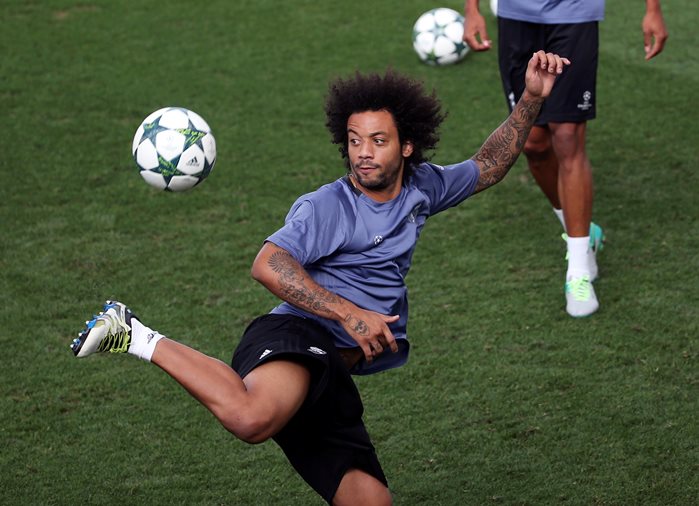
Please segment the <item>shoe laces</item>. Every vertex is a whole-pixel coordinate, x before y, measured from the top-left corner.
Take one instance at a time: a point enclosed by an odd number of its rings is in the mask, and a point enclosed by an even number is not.
[[[113,315],[106,313],[100,317],[109,328],[107,334],[102,340],[96,351],[99,352],[123,353],[127,352],[130,342],[130,331],[131,329],[125,321],[117,315]]]
[[[586,301],[590,299],[591,295],[591,283],[588,275],[584,275],[577,278],[573,278],[565,283],[566,292],[571,293],[576,301]]]

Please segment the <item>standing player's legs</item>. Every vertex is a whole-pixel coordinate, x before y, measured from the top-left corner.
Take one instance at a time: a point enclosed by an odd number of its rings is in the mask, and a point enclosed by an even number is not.
[[[560,25],[543,25],[507,20],[499,18],[499,60],[504,89],[511,107],[523,92],[526,60],[535,49],[542,47],[548,51],[567,56],[573,63],[558,80],[523,148],[530,171],[549,201],[568,234],[566,238],[568,266],[565,285],[566,309],[571,316],[586,316],[596,311],[599,305],[591,283],[597,275],[596,249],[603,236],[600,227],[591,223],[592,203],[592,175],[590,163],[585,150],[586,121],[595,117],[595,91],[598,37],[596,23]],[[593,241],[590,230],[595,232]]]
[[[596,252],[596,243],[590,240],[591,221],[593,200],[593,181],[591,165],[586,152],[586,122],[596,116],[596,76],[598,60],[598,23],[592,23],[551,25],[545,27],[547,50],[567,55],[573,63],[557,85],[539,119],[547,123],[551,134],[552,145],[558,161],[558,184],[559,198],[565,221],[568,265],[565,284],[566,310],[571,316],[578,317],[588,316],[598,310],[599,305],[592,282],[597,275]]]
[[[550,123],[553,144],[559,164],[558,177],[559,195],[565,220],[568,267],[567,268],[565,289],[567,313],[575,317],[587,316],[597,311],[599,304],[592,283],[597,274],[595,251],[590,248],[590,233],[593,195],[593,186],[591,165],[585,151],[586,122],[579,123]]]

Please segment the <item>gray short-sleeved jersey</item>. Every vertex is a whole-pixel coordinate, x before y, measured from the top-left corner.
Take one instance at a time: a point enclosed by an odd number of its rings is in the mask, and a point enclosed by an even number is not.
[[[283,227],[266,239],[288,251],[308,272],[318,284],[363,308],[387,315],[400,315],[400,319],[389,327],[399,343],[399,353],[384,352],[370,366],[363,361],[351,371],[356,374],[367,374],[403,365],[407,361],[408,349],[406,329],[408,317],[407,289],[404,279],[408,272],[417,240],[427,218],[459,203],[474,193],[480,172],[472,160],[467,161],[444,167],[427,163],[420,164],[394,200],[382,203],[374,201],[352,187],[346,177],[339,179],[297,199],[289,211]],[[355,347],[356,343],[337,322],[314,316],[286,302],[273,309],[272,313],[297,315],[315,319],[332,333],[338,347]]]
[[[534,23],[549,24],[558,24],[581,23],[602,20],[604,16],[605,0],[499,0],[497,8],[498,16],[509,19]]]

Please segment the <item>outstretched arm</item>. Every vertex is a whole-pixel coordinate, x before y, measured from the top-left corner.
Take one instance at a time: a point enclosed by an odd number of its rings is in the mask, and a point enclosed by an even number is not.
[[[646,11],[642,23],[642,29],[644,37],[644,43],[645,59],[649,60],[658,54],[663,50],[668,35],[660,5],[660,0],[646,0]]]
[[[526,88],[521,98],[508,118],[495,130],[472,158],[478,166],[480,171],[480,176],[475,192],[479,192],[501,181],[513,165],[521,152],[543,102],[550,93],[557,75],[562,74],[564,66],[571,64],[569,60],[552,53],[545,53],[541,50],[533,54],[528,64],[525,79]]]
[[[317,284],[300,263],[293,258],[286,250],[270,242],[265,242],[253,263],[252,276],[274,294],[281,299],[315,315],[338,321],[363,351],[368,362],[383,351],[384,347],[390,347],[393,352],[398,351],[398,346],[387,324],[398,320],[399,316],[388,316],[363,309]]]

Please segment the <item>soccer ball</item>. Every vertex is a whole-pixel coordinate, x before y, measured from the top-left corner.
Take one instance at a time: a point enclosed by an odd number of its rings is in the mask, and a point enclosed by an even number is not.
[[[136,131],[132,146],[132,153],[141,175],[147,183],[161,190],[174,191],[182,191],[192,188],[206,178],[212,170],[216,160],[216,143],[210,127],[202,117],[190,110],[178,107],[166,107],[152,113],[146,117]]]
[[[463,59],[469,50],[468,45],[462,40],[464,19],[460,13],[450,8],[436,8],[422,14],[415,23],[413,29],[413,46],[421,61],[430,65],[446,65],[455,63]]]

